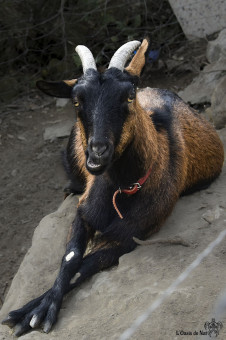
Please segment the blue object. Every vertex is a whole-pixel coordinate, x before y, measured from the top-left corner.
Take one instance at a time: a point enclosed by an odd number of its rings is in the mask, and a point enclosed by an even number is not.
[[[151,62],[157,61],[159,57],[160,53],[160,49],[156,50],[151,50],[148,55],[148,61]]]
[[[148,56],[148,60],[150,63],[153,62],[157,61],[159,57],[160,53],[160,49],[161,48],[149,51]],[[134,51],[134,54],[138,53],[136,52],[138,51]]]

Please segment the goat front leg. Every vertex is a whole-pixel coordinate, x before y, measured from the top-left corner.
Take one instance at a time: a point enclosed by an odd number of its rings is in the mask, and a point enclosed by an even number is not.
[[[69,290],[71,290],[77,287],[87,279],[97,273],[110,267],[118,264],[119,258],[123,255],[132,251],[136,248],[137,244],[132,240],[126,244],[121,245],[117,245],[109,243],[104,247],[99,249],[92,253],[85,256],[83,261],[79,270],[79,275],[74,283],[71,283]]]
[[[62,303],[63,297],[69,290],[71,278],[76,274],[82,262],[83,254],[84,254],[88,239],[88,235],[86,227],[82,219],[79,215],[79,209],[77,215],[72,225],[73,229],[72,237],[66,248],[66,251],[62,259],[61,268],[52,288],[39,297],[31,301],[21,308],[10,312],[6,318],[2,322],[2,323],[15,328],[15,335],[19,336],[36,327],[42,324],[44,332],[48,333],[57,320],[57,316]]]

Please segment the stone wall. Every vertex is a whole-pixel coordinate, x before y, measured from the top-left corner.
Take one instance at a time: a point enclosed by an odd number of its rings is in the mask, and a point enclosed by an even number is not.
[[[191,104],[203,104],[207,103],[212,105],[204,111],[206,116],[214,124],[217,129],[225,127],[226,121],[226,99],[225,95],[226,91],[226,29],[221,31],[216,39],[208,42],[206,54],[207,64],[197,77],[195,77],[191,83],[184,90],[179,92],[178,94],[185,102],[189,102]]]
[[[221,30],[226,27],[226,0],[168,0],[184,32],[188,39],[201,38]]]

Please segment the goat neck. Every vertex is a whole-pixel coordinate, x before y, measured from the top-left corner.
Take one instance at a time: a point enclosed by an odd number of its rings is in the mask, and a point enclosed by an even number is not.
[[[151,120],[150,120],[149,116],[142,108],[137,98],[130,109],[130,114],[123,127],[120,141],[116,149],[116,160],[113,164],[108,173],[114,182],[123,187],[126,187],[135,182],[146,174],[150,168],[157,162],[158,156],[158,152],[157,133]],[[123,144],[127,142],[126,146]]]

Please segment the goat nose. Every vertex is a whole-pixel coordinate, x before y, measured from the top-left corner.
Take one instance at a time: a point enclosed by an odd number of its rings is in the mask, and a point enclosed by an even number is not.
[[[96,143],[92,143],[92,144],[91,148],[94,153],[98,156],[100,156],[104,154],[107,149],[107,145],[106,144]]]

